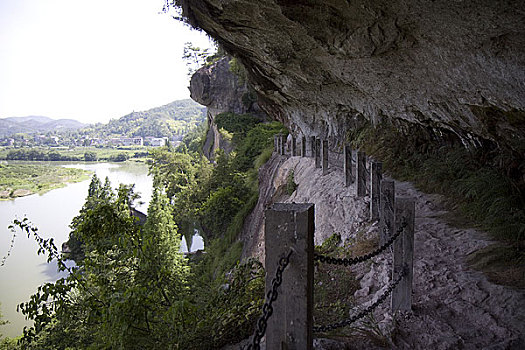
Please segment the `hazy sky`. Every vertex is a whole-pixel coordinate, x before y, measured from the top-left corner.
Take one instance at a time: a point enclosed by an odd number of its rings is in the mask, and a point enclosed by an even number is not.
[[[56,118],[72,118],[86,123],[104,122],[131,112],[162,105],[178,99],[189,98],[187,68],[181,58],[185,42],[192,41],[196,46],[207,47],[211,45],[205,35],[190,29],[168,15],[160,14],[164,0],[0,0],[0,118],[15,116],[40,115]]]

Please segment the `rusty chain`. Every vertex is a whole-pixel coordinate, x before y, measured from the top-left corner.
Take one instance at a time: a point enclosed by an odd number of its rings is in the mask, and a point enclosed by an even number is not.
[[[313,329],[314,332],[325,332],[329,331],[349,325],[359,320],[377,308],[392,292],[402,279],[407,273],[407,267],[405,266],[401,271],[395,281],[392,283],[390,285],[376,301],[363,310],[353,316],[349,318],[332,324],[321,326],[314,326]]]
[[[368,254],[352,258],[337,258],[324,255],[318,253],[314,253],[314,261],[318,261],[329,264],[349,266],[366,261],[380,254],[393,244],[394,241],[400,236],[407,224],[405,221],[401,226],[394,235],[390,237],[390,239],[377,249]]]
[[[278,288],[282,283],[282,274],[289,263],[289,259],[293,251],[291,249],[287,256],[283,257],[279,260],[279,265],[276,271],[276,274],[271,283],[272,287],[268,292],[266,296],[266,301],[263,306],[262,311],[262,316],[258,319],[254,333],[252,337],[252,342],[245,347],[240,348],[246,350],[259,350],[261,340],[265,334],[267,326],[268,319],[272,316],[273,312],[272,304],[278,297]]]

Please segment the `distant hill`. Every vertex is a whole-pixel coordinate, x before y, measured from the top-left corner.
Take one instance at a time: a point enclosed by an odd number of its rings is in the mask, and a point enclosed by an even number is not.
[[[16,133],[46,133],[52,131],[75,130],[85,127],[87,125],[72,119],[58,119],[58,120],[42,116],[27,116],[23,117],[12,117],[0,119],[0,137],[4,137],[12,135]]]
[[[118,135],[130,137],[166,137],[180,139],[189,131],[202,122],[205,118],[205,107],[189,99],[175,101],[162,106],[153,108],[145,111],[133,112],[118,119],[112,119],[108,124],[98,124],[91,126],[97,137],[107,137],[113,135]]]

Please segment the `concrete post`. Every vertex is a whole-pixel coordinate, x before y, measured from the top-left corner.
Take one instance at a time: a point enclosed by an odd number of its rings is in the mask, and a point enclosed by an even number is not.
[[[357,178],[357,196],[360,197],[364,197],[366,194],[366,155],[363,151],[358,151],[357,154],[356,172]]]
[[[313,344],[313,277],[314,269],[313,264],[314,242],[314,204],[276,203],[265,211],[266,289],[266,296],[271,289],[271,284],[281,257],[286,256],[290,250],[293,250],[289,264],[283,274],[282,283],[278,290],[279,294],[273,305],[273,315],[269,318],[266,333],[266,349],[312,350]]]
[[[303,136],[301,140],[301,157],[307,157],[306,152],[306,137]]]
[[[328,140],[323,140],[322,143],[322,174],[324,175],[328,174]]]
[[[394,290],[391,297],[391,307],[393,312],[398,310],[405,311],[411,311],[412,301],[413,262],[414,238],[415,214],[415,202],[414,198],[396,198],[395,209],[395,225],[396,231],[405,221],[407,225],[404,229],[402,234],[394,243],[393,270],[392,277],[394,281],[405,267],[406,274]]]
[[[297,141],[296,137],[292,136],[291,143],[291,157],[296,156],[298,155],[297,148]]]
[[[370,181],[370,208],[371,220],[375,221],[379,220],[380,214],[380,184],[382,177],[382,162],[371,162]]]
[[[390,180],[382,180],[380,184],[380,216],[379,235],[380,239],[379,244],[381,246],[386,243],[392,234],[394,234],[394,219],[395,197],[395,185],[394,181]]]
[[[315,167],[317,168],[321,168],[321,140],[318,138],[316,138],[315,143]]]
[[[316,144],[316,140],[315,136],[311,136],[310,139],[310,156],[313,158],[315,158],[316,152],[315,154]]]
[[[282,134],[281,133],[280,142],[280,154],[284,156],[286,153],[286,139],[287,139],[286,135]]]
[[[352,151],[350,146],[345,144],[344,149],[344,166],[345,186],[348,187],[354,182],[352,171]]]

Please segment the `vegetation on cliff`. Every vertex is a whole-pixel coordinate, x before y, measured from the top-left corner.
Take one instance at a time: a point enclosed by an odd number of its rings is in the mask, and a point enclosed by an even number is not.
[[[523,285],[525,278],[523,264],[525,257],[523,250],[525,243],[525,182],[520,176],[523,170],[523,163],[516,162],[516,157],[497,150],[490,144],[478,147],[467,148],[452,135],[438,137],[429,130],[407,125],[401,127],[386,123],[375,127],[367,123],[347,136],[354,146],[383,161],[384,166],[396,179],[414,182],[422,190],[429,193],[437,193],[445,195],[449,206],[455,214],[448,218],[456,224],[474,226],[485,230],[501,243],[494,247],[483,250],[471,257],[470,261],[487,272],[489,277],[495,282],[514,285]]]

